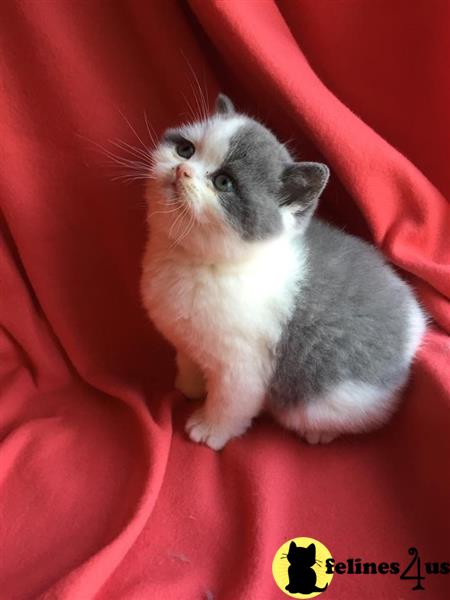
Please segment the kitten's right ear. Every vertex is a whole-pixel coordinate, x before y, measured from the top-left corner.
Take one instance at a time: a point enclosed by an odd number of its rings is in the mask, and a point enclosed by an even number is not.
[[[232,102],[229,97],[221,93],[217,97],[215,107],[215,112],[222,115],[232,115],[235,111],[234,106]]]
[[[330,172],[327,166],[321,163],[309,162],[301,162],[299,163],[293,163],[287,166],[282,176],[281,205],[292,205],[296,213],[301,216],[307,216],[311,217],[317,206],[318,200],[328,181]]]
[[[293,541],[291,541],[289,549],[289,552],[293,550],[296,550],[297,548],[296,543]]]

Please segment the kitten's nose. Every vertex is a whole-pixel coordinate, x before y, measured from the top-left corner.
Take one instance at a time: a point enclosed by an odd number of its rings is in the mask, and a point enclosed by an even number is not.
[[[176,168],[176,176],[177,180],[178,180],[185,177],[187,178],[191,178],[192,176],[192,170],[187,164],[183,163],[179,164]]]

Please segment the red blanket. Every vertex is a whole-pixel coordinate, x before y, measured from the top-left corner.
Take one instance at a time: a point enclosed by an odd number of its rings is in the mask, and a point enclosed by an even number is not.
[[[18,1],[1,3],[0,318],[0,599],[20,599],[275,599],[285,597],[272,580],[271,563],[276,550],[288,539],[305,535],[324,542],[338,562],[359,557],[365,561],[409,563],[408,548],[418,548],[424,573],[426,561],[449,561],[450,341],[450,210],[444,196],[450,191],[449,104],[450,9],[447,0],[324,2],[309,0],[209,2],[203,1],[56,2]],[[220,89],[230,94],[240,108],[263,119],[306,160],[323,159],[332,169],[332,182],[322,197],[322,216],[374,242],[413,285],[433,321],[399,411],[391,424],[375,434],[343,439],[324,447],[310,447],[266,418],[259,418],[249,433],[217,453],[188,441],[182,427],[191,407],[173,388],[173,352],[149,325],[139,300],[138,283],[145,232],[141,182],[118,182],[95,143],[126,157],[114,144],[115,139],[140,145],[129,125],[148,144],[144,109],[156,134],[187,117],[187,101],[195,106],[197,81],[210,98]],[[449,598],[450,575],[428,575],[422,583],[426,592],[411,591],[416,582],[394,575],[335,575],[326,595],[331,599]]]

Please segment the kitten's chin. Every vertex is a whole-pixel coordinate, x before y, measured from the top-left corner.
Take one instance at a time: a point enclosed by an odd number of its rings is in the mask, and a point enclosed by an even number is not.
[[[195,214],[199,211],[195,209],[195,204],[190,197],[189,191],[182,186],[173,181],[161,181],[158,186],[158,197],[166,204],[169,209],[176,205],[182,207],[191,212],[197,217],[202,216]],[[154,194],[155,187],[152,187],[151,193]]]
[[[148,183],[146,194],[148,205],[148,221],[154,240],[159,239],[158,245],[167,252],[181,252],[187,257],[195,262],[207,264],[232,263],[243,261],[252,251],[252,245],[241,240],[237,233],[214,211],[205,206],[202,209],[189,199],[188,190],[179,190],[168,181],[154,180]],[[179,217],[185,211],[184,218]]]
[[[255,249],[252,245],[245,242],[233,233],[220,227],[210,226],[205,226],[197,223],[190,233],[183,239],[178,242],[176,247],[194,262],[206,265],[236,264],[246,260],[253,255]]]

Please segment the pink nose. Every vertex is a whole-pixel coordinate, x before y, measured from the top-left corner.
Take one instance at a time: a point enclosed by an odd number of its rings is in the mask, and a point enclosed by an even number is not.
[[[187,165],[183,163],[184,164],[179,164],[176,168],[176,176],[177,180],[178,180],[184,177],[191,178],[192,176],[192,172],[191,168]]]

